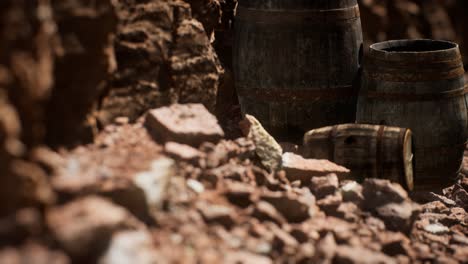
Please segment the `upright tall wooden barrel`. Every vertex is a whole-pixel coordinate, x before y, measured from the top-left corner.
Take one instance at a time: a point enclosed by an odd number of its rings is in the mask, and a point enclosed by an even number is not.
[[[269,131],[277,138],[290,140],[294,137],[301,141],[303,133],[311,129],[334,124],[354,122],[357,101],[356,90],[352,85],[359,69],[359,55],[362,44],[362,32],[357,0],[319,0],[315,1],[295,0],[239,0],[235,24],[234,70],[236,86],[243,112],[256,116]]]
[[[452,179],[457,175],[463,158],[464,146],[467,136],[467,102],[465,96],[467,89],[464,82],[464,69],[458,45],[450,42],[427,40],[398,40],[374,44],[370,48],[369,54],[365,59],[361,93],[358,105],[357,121],[361,123],[380,124],[410,128],[414,134],[415,170],[415,190],[437,189],[450,184]]]
[[[404,128],[373,125],[353,124],[341,124],[343,125],[330,126],[309,131],[304,136],[303,154],[306,158],[323,159],[328,159],[351,170],[350,177],[353,180],[362,181],[366,178],[381,178],[390,180],[401,184],[410,190],[413,189],[413,167],[412,134],[411,130]]]

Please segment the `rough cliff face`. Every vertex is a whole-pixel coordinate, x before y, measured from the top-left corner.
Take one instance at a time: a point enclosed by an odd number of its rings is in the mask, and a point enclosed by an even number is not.
[[[1,2],[0,11],[2,16],[0,34],[2,53],[0,57],[1,72],[6,76],[10,76],[3,85],[8,97],[19,113],[23,131],[21,137],[29,147],[45,142],[54,145],[71,145],[92,140],[97,128],[96,116],[102,124],[108,124],[119,116],[126,116],[133,120],[149,109],[176,102],[200,102],[214,111],[219,83],[224,71],[211,44],[216,26],[220,23],[221,13],[220,3],[216,1],[114,1],[107,0],[98,2],[82,0],[50,1],[43,0],[25,1],[8,1]]]
[[[53,74],[54,84],[46,109],[47,117],[46,122],[47,142],[54,145],[79,143],[81,139],[88,141],[92,139],[95,122],[90,118],[90,114],[95,106],[99,96],[105,87],[109,74],[116,69],[113,48],[113,39],[117,23],[117,17],[110,0],[95,1],[85,0],[57,0],[51,2],[60,42],[60,48],[56,55]]]
[[[12,173],[11,163],[15,156],[19,154],[17,152],[19,144],[20,128],[20,124],[18,116],[15,110],[6,100],[5,96],[1,96],[0,99],[0,169],[1,173],[0,182],[0,201],[10,201],[8,202],[0,202],[0,215],[3,215],[12,212],[18,204],[18,196],[15,194],[18,189],[18,184],[17,180]]]
[[[52,7],[45,1],[17,1],[5,0],[0,5],[0,15],[1,19],[0,34],[0,66],[3,78],[2,89],[6,94],[19,113],[21,124],[24,129],[21,136],[25,143],[29,145],[37,144],[43,140],[45,135],[45,128],[44,124],[45,114],[44,107],[48,100],[53,88],[54,82],[53,76],[57,39],[56,25],[52,17]]]
[[[49,184],[46,171],[36,163],[29,158],[28,146],[23,144],[20,139],[23,131],[21,124],[20,116],[13,105],[9,103],[8,99],[5,94],[4,88],[5,81],[12,78],[4,73],[0,78],[0,180],[0,217],[3,217],[14,212],[19,208],[27,206],[42,206],[49,205],[55,201],[55,196]]]
[[[54,202],[55,196],[49,185],[47,175],[49,171],[37,161],[45,156],[36,154],[42,144],[71,146],[90,138],[88,116],[99,95],[99,85],[105,81],[112,68],[111,38],[116,22],[113,9],[109,1],[77,1],[73,0],[59,1],[38,0],[32,1],[21,1],[5,0],[0,3],[0,163],[0,215],[6,215],[24,206],[45,206]]]
[[[109,1],[76,1],[72,0],[60,1],[8,1],[2,1],[0,8],[2,20],[0,30],[1,48],[0,64],[11,77],[4,86],[9,98],[18,111],[23,129],[22,138],[28,146],[35,146],[46,141],[51,144],[72,144],[80,141],[84,133],[90,134],[87,117],[99,94],[99,86],[105,81],[113,66],[113,56],[111,39],[115,28],[116,20],[113,9]]]
[[[220,77],[223,71],[209,38],[214,27],[220,14],[217,2],[209,1],[193,1],[192,5],[195,10],[193,17],[189,4],[184,1],[113,1],[119,16],[119,24],[117,37],[114,43],[118,68],[109,85],[108,90],[103,96],[98,116],[103,125],[112,122],[117,116],[126,116],[134,120],[148,109],[177,102],[185,103],[198,102],[213,110],[215,106]],[[203,18],[201,23],[192,17]]]
[[[225,10],[224,8],[225,0],[183,0],[188,3],[189,3],[192,11],[193,18],[201,22],[203,26],[205,31],[209,37],[211,41],[214,41],[214,34],[215,30],[220,28],[223,14]]]

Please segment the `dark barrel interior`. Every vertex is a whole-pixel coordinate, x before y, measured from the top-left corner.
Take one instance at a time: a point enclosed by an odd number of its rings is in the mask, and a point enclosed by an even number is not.
[[[444,41],[424,40],[401,40],[399,41],[389,41],[375,44],[371,46],[371,49],[379,51],[392,52],[430,52],[443,51],[451,49],[457,48],[457,44],[449,42]]]

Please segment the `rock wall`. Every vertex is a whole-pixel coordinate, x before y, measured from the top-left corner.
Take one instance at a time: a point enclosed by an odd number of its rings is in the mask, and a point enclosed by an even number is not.
[[[103,96],[98,116],[102,124],[111,123],[117,116],[126,116],[134,120],[149,109],[176,102],[186,103],[201,102],[211,110],[215,107],[220,75],[224,73],[208,37],[212,31],[220,12],[215,1],[191,1],[196,11],[194,16],[200,18],[204,24],[193,18],[189,3],[177,0],[165,1],[154,0],[150,1],[130,1],[116,0],[114,4],[118,12],[120,22],[117,37],[114,43],[118,68],[112,79],[107,91]]]
[[[45,155],[33,156],[42,144],[59,145],[72,145],[83,141],[82,131],[86,130],[88,114],[97,98],[99,84],[106,80],[113,56],[108,48],[112,47],[110,41],[115,23],[113,17],[113,10],[109,1],[67,0],[63,1],[35,0],[28,1],[6,0],[0,2],[0,215],[3,216],[25,206],[42,206],[52,203],[56,198],[48,184],[47,171],[36,158],[45,159]]]
[[[48,183],[47,174],[39,165],[34,162],[29,161],[27,157],[27,150],[20,140],[22,129],[19,115],[13,106],[8,101],[4,93],[2,84],[4,79],[0,78],[0,217],[13,213],[16,209],[26,206],[42,206],[50,204],[55,201],[55,196]]]
[[[7,202],[0,202],[0,215],[6,214],[14,210],[18,203],[18,196],[14,193],[17,189],[18,185],[17,179],[12,175],[11,164],[14,157],[17,153],[15,153],[19,142],[18,139],[20,135],[20,127],[18,115],[14,109],[6,100],[5,95],[0,97],[0,170],[1,174],[0,181],[0,201],[9,201]]]
[[[219,83],[224,71],[211,44],[215,28],[220,22],[222,5],[217,1],[189,1],[173,0],[169,1],[151,0],[144,1],[116,0],[95,1],[81,0],[51,1],[47,0],[21,1],[7,0],[0,4],[1,25],[0,30],[0,61],[1,71],[6,76],[10,76],[3,85],[8,94],[9,99],[18,111],[23,129],[20,137],[30,148],[45,142],[53,146],[65,145],[69,146],[91,141],[97,130],[96,116],[102,125],[110,123],[118,116],[126,116],[134,120],[149,109],[176,102],[186,103],[199,102],[214,111]]]
[[[224,0],[183,0],[188,3],[189,3],[193,14],[193,18],[201,22],[205,30],[211,41],[214,41],[214,31],[220,27],[221,20],[224,11],[223,8],[226,1]]]
[[[53,20],[51,7],[47,1],[21,1],[5,0],[0,3],[0,15],[1,19],[0,30],[0,66],[3,78],[2,90],[7,93],[10,101],[16,108],[20,116],[21,125],[23,129],[22,138],[27,145],[35,145],[42,141],[45,135],[44,118],[44,107],[53,88],[54,53],[57,47],[56,38],[56,25]]]
[[[99,87],[107,78],[113,64],[113,56],[111,41],[116,22],[113,8],[108,0],[98,2],[85,0],[47,1],[49,0],[19,1],[5,0],[0,5],[1,24],[0,29],[0,66],[11,76],[3,86],[8,93],[8,97],[19,113],[22,127],[22,139],[30,148],[46,141],[54,145],[79,143],[83,137],[83,132],[90,134],[87,117],[99,94]]]
[[[94,122],[90,116],[99,96],[105,87],[108,76],[115,70],[115,62],[112,42],[117,23],[117,18],[110,0],[91,1],[87,0],[56,0],[51,1],[57,26],[57,32],[60,38],[60,48],[56,55],[53,76],[55,82],[46,109],[47,117],[46,121],[47,137],[47,142],[54,145],[78,143],[91,140],[93,136]]]

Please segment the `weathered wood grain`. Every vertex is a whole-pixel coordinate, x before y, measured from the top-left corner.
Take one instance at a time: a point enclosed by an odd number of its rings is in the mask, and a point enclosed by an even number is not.
[[[464,146],[467,136],[467,102],[465,97],[466,89],[463,76],[464,71],[458,44],[443,41],[421,40],[402,40],[400,41],[391,41],[375,44],[370,47],[369,55],[365,59],[362,86],[358,106],[357,121],[361,123],[380,124],[410,128],[414,134],[415,162],[415,190],[421,190],[439,188],[450,184],[459,171],[463,156]]]
[[[238,7],[235,28],[234,69],[236,86],[243,112],[257,117],[269,132],[276,137],[290,141],[295,138],[300,140],[305,132],[311,129],[341,123],[354,122],[357,99],[353,84],[359,68],[359,54],[362,43],[362,32],[357,1],[334,0],[330,1],[241,0]]]
[[[412,139],[412,134],[410,130],[405,128],[372,125],[354,124],[345,124],[341,125],[331,126],[312,130],[305,134],[304,139],[303,155],[308,158],[321,159],[327,159],[352,170],[349,178],[353,180],[362,181],[366,178],[381,178],[390,180],[401,184],[410,190],[413,188]]]

